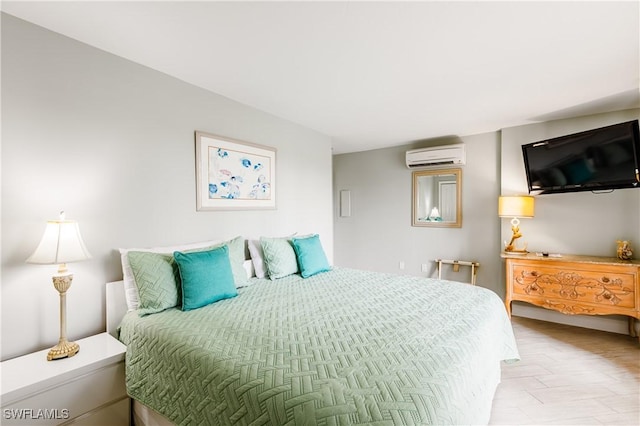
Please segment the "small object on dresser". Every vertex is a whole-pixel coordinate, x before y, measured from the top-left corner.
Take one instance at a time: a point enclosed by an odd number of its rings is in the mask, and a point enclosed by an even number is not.
[[[541,252],[536,252],[536,256],[539,257],[561,257],[561,255],[547,252],[548,251],[545,251]]]
[[[617,257],[621,260],[631,260],[633,257],[633,251],[631,247],[630,242],[627,240],[617,240]]]

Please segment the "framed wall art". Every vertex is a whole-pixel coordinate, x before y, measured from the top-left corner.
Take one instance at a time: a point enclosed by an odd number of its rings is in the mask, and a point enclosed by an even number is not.
[[[195,132],[196,145],[197,205],[197,211],[221,210],[276,209],[276,152],[275,148],[239,141],[201,132]]]

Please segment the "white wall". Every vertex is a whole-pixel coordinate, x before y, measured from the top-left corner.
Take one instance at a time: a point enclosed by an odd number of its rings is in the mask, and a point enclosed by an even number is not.
[[[323,135],[20,20],[3,13],[2,18],[2,358],[6,359],[56,344],[58,337],[58,295],[50,280],[55,267],[24,264],[37,245],[48,219],[56,219],[60,210],[66,210],[67,218],[78,220],[86,244],[94,259],[69,265],[75,276],[67,297],[69,338],[76,339],[105,330],[104,283],[122,278],[118,247],[165,245],[218,238],[319,232],[329,259],[333,258],[331,163],[331,139]],[[195,150],[194,133],[198,130],[277,148],[278,210],[195,212]]]
[[[546,194],[536,196],[535,215],[534,219],[522,219],[520,226],[523,236],[520,240],[526,241],[530,252],[543,251],[559,253],[616,257],[616,240],[621,239],[631,240],[633,247],[640,245],[640,189],[621,189],[608,193],[580,192],[576,193]],[[521,146],[528,143],[640,118],[640,110],[636,109],[508,128],[502,130],[501,153],[501,191],[502,195],[527,194],[527,186]],[[515,304],[513,314],[532,317],[622,333],[628,332],[626,318],[614,317],[603,317],[567,316],[525,304]],[[504,219],[501,226],[502,240],[507,240],[511,237],[510,220]]]
[[[497,216],[499,141],[499,133],[494,132],[467,137],[442,139],[418,142],[403,146],[334,156],[334,193],[335,261],[337,265],[386,272],[400,273],[419,276],[434,276],[436,272],[434,258],[480,261],[477,284],[495,290],[500,295],[504,295],[504,284],[500,280],[500,263],[499,224]],[[411,227],[411,206],[412,170],[407,169],[405,162],[405,151],[414,148],[461,142],[466,145],[467,163],[462,167],[462,228]],[[352,217],[339,217],[339,190],[351,190]],[[463,281],[469,281],[469,268],[461,268],[461,272],[448,274],[444,277]],[[421,272],[421,264],[429,264],[428,272]],[[405,270],[399,270],[399,262],[404,262]]]

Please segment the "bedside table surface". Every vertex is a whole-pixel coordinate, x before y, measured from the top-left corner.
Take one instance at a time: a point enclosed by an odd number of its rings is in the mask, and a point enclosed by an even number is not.
[[[72,378],[77,377],[95,370],[101,367],[123,361],[125,356],[126,346],[106,332],[75,341],[81,346],[79,352],[72,357],[49,361],[46,358],[49,349],[40,351],[8,360],[0,363],[1,387],[1,404],[4,406],[33,392],[49,388]]]

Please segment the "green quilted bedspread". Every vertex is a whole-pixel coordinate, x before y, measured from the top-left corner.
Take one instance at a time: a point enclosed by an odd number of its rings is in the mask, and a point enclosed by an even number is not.
[[[121,325],[120,339],[127,345],[126,366],[127,389],[131,396],[178,424],[225,425],[344,425],[480,424],[488,422],[494,393],[500,378],[500,361],[519,359],[511,326],[502,301],[490,290],[454,282],[337,268],[332,271],[304,279],[294,275],[274,281],[254,279],[251,286],[240,289],[237,297],[188,312],[172,309],[141,318],[135,311],[127,314]]]

